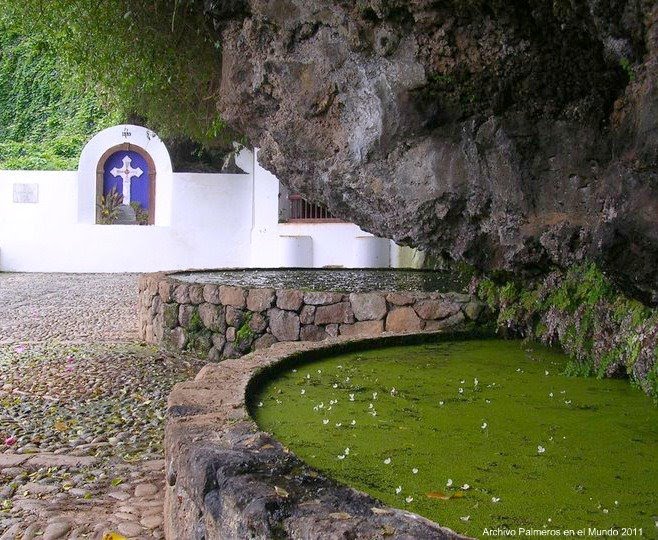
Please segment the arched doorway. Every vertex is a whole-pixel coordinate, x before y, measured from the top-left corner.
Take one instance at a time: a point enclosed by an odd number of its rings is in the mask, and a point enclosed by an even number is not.
[[[103,207],[109,204],[120,204],[131,206],[135,213],[136,224],[153,225],[155,220],[155,194],[156,172],[153,160],[145,150],[133,144],[125,143],[114,147],[106,151],[99,161],[96,174],[97,212],[97,223],[103,222],[101,214]],[[114,198],[114,203],[109,201]]]

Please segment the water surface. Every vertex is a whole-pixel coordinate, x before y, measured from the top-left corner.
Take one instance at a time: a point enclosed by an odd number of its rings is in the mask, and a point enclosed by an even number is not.
[[[441,292],[462,291],[466,283],[457,273],[436,271],[381,269],[259,269],[249,270],[222,270],[206,272],[191,272],[171,274],[174,278],[184,282],[228,285],[261,288],[292,289],[319,291],[360,292],[376,290],[389,291],[417,291],[422,292],[437,291]]]
[[[562,354],[540,347],[509,341],[487,340],[439,343],[387,348],[338,356],[303,365],[266,383],[254,402],[253,413],[259,425],[276,436],[302,459],[338,480],[369,493],[391,505],[411,510],[460,532],[483,538],[485,528],[567,529],[625,527],[642,528],[643,538],[658,538],[658,410],[646,396],[625,381],[571,378],[561,375],[567,360]]]

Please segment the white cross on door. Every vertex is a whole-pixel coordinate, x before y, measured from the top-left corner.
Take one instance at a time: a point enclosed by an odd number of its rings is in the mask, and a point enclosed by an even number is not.
[[[123,181],[122,189],[123,201],[123,205],[130,205],[130,190],[131,180],[133,177],[138,178],[143,174],[143,170],[140,168],[133,169],[131,165],[132,159],[126,155],[123,159],[123,168],[114,167],[110,172],[114,177],[121,177]]]

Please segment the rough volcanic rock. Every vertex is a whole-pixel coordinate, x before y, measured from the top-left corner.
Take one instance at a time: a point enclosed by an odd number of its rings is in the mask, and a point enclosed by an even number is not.
[[[581,259],[596,260],[630,292],[648,302],[658,303],[658,55],[658,5],[649,0],[499,1],[364,0],[328,3],[317,0],[237,0],[226,2],[206,0],[205,6],[222,46],[222,82],[218,106],[223,118],[261,149],[259,160],[285,183],[311,199],[326,203],[333,214],[356,222],[365,230],[454,259],[465,260],[481,268],[537,273],[552,265],[567,266]]]

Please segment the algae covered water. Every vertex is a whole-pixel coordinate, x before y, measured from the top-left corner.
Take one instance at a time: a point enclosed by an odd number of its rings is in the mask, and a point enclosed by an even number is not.
[[[369,493],[388,504],[413,511],[457,531],[480,538],[503,536],[506,530],[518,537],[541,536],[542,529],[562,536],[584,530],[584,536],[658,537],[658,410],[648,398],[625,381],[569,378],[561,374],[568,359],[563,355],[539,346],[507,341],[485,340],[452,342],[386,348],[342,355],[304,364],[266,383],[255,400],[254,417],[261,428],[271,432],[306,462],[339,481]]]

